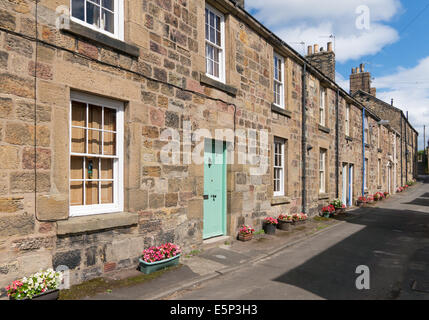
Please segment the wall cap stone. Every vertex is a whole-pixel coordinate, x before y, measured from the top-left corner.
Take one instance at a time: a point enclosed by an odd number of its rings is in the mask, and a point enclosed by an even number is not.
[[[272,104],[271,107],[271,111],[275,113],[280,114],[287,117],[291,118],[292,116],[292,112],[277,106],[278,105]]]
[[[88,28],[75,22],[71,21],[68,26],[63,25],[60,30],[77,36],[82,37],[100,44],[111,48],[118,52],[126,54],[133,57],[138,58],[140,54],[140,51],[138,47],[110,37],[106,35]]]
[[[209,77],[202,73],[200,73],[200,83],[210,86],[222,91],[226,92],[226,93],[235,97],[237,93],[238,89],[234,87],[215,80]]]
[[[104,214],[87,216],[79,217],[74,217],[69,219],[65,221],[57,221],[57,235],[62,235],[82,233],[91,231],[95,231],[120,227],[128,226],[137,224],[139,220],[139,216],[137,213],[119,212],[121,213]]]

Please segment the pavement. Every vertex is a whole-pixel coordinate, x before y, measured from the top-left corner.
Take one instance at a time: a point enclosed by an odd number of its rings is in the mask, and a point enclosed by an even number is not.
[[[199,252],[181,258],[182,267],[172,272],[168,272],[153,280],[132,287],[122,288],[87,298],[94,300],[107,300],[212,299],[216,300],[281,299],[429,299],[429,285],[426,281],[429,274],[429,196],[429,177],[424,177],[423,182],[411,187],[407,192],[395,195],[371,207],[351,210],[343,217],[321,221],[310,220],[304,227],[300,227],[291,232],[277,230],[276,235],[256,235],[250,243],[230,240],[208,245]],[[357,265],[367,265],[371,273],[371,289],[360,291],[355,288],[356,270]],[[139,273],[135,270],[129,270],[117,276],[133,276]]]

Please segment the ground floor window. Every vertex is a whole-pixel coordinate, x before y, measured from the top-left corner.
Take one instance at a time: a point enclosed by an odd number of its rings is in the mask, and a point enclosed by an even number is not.
[[[284,179],[285,173],[284,175],[285,151],[285,140],[280,138],[275,137],[274,142],[274,196],[285,196],[284,187],[285,182]]]
[[[123,103],[86,94],[73,92],[71,95],[70,156],[70,216],[75,216],[123,211]]]
[[[326,158],[327,150],[325,149],[320,149],[319,160],[319,192],[322,193],[326,193]]]

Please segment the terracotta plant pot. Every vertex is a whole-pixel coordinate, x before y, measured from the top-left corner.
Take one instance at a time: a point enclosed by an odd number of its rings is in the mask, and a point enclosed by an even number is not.
[[[273,235],[275,234],[276,228],[277,226],[274,224],[266,223],[263,225],[263,229],[266,234]]]
[[[281,230],[286,231],[290,230],[292,227],[293,222],[291,221],[286,221],[278,220],[279,224],[278,222],[277,228]]]
[[[358,199],[357,204],[357,206],[360,207],[366,207],[367,203],[368,202],[359,201]]]
[[[239,233],[238,238],[238,240],[242,241],[246,242],[244,241],[248,241],[252,240],[253,236],[253,234],[252,233],[248,234],[245,234]]]

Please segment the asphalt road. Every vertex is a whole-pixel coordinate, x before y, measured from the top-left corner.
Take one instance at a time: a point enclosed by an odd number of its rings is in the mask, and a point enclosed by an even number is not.
[[[326,299],[429,299],[429,176],[423,184],[412,188],[407,192],[396,195],[387,201],[383,201],[377,208],[358,209],[356,218],[329,231],[290,247],[267,259],[245,267],[239,271],[209,281],[196,288],[175,294],[171,299],[210,299],[219,300],[237,299],[241,300]],[[356,268],[363,265],[369,267],[369,289],[357,290],[356,279],[360,276],[356,272]]]

